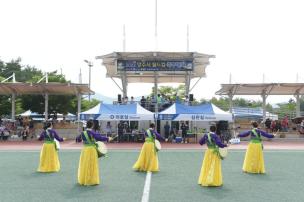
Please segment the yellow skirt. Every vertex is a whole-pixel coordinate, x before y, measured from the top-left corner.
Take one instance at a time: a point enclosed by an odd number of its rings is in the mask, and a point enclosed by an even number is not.
[[[142,148],[139,156],[137,161],[136,162],[133,166],[133,170],[134,169],[138,171],[148,171],[155,172],[159,171],[158,156],[156,151],[155,153],[155,147],[153,142],[145,142]]]
[[[54,143],[44,143],[42,147],[42,149],[40,153],[40,161],[39,166],[37,171],[40,172],[58,172],[60,169],[60,164],[58,156],[58,153],[55,147]]]
[[[254,143],[250,142],[247,149],[243,165],[243,170],[244,172],[253,173],[265,173],[264,159],[263,155],[262,144],[260,143]]]
[[[204,158],[201,169],[200,174],[198,181],[198,184],[202,186],[222,186],[223,183],[222,178],[221,164],[221,160],[217,154],[214,154],[213,149],[207,149],[205,153]]]
[[[86,185],[84,186],[91,185],[96,185],[100,184],[99,173],[99,165],[97,152],[95,146],[86,146],[82,149],[79,162],[78,175],[78,183],[81,185]]]

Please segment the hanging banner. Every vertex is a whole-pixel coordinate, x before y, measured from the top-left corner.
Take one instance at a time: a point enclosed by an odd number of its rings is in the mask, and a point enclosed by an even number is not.
[[[117,70],[134,71],[192,71],[193,69],[193,61],[189,60],[184,60],[164,61],[151,61],[131,60],[118,60],[117,63]]]

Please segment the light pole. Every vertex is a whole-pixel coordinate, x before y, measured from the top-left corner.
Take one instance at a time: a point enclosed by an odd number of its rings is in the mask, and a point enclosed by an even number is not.
[[[94,64],[90,61],[86,60],[83,61],[88,64],[89,68],[89,88],[91,91],[91,68],[93,65]],[[90,94],[89,92],[89,101],[91,101]]]

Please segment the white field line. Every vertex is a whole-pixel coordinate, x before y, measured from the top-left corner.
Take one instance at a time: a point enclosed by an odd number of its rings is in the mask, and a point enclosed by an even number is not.
[[[150,187],[151,183],[152,172],[148,171],[146,177],[144,188],[141,202],[148,202],[149,200]]]

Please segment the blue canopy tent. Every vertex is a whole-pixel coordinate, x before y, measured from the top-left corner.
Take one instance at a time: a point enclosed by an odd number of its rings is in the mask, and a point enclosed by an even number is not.
[[[228,112],[226,112],[220,109],[214,105],[210,103],[194,106],[189,106],[181,104],[175,103],[167,109],[163,111],[158,114],[158,119],[161,120],[167,120],[178,121],[182,120],[187,121],[185,120],[194,121],[218,121],[222,120],[232,122],[232,114]]]
[[[92,108],[84,112],[81,112],[80,115],[80,120],[86,120],[93,119],[93,120],[97,119],[97,118],[101,113],[102,104],[103,105],[105,104],[99,103],[99,104]]]
[[[147,110],[137,103],[132,104],[122,105],[103,104],[101,108],[101,113],[99,117],[96,119],[101,120],[111,121],[118,120],[128,120],[133,121],[150,120],[154,120],[154,113]]]
[[[101,103],[89,110],[81,113],[80,115],[80,119],[83,120],[93,119],[100,120],[112,121],[123,120],[139,121],[142,120],[154,120],[154,113],[149,111],[142,107],[137,103],[133,104],[121,105],[105,104]]]

